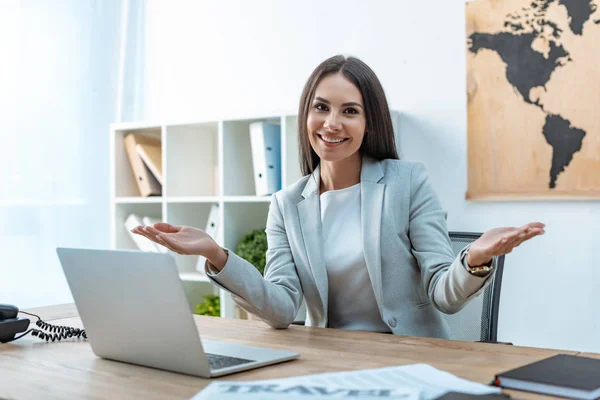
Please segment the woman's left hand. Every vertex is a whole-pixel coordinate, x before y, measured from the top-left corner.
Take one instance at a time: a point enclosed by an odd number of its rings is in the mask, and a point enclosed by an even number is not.
[[[492,229],[484,233],[482,236],[472,243],[467,256],[467,262],[469,266],[473,267],[485,265],[494,257],[510,253],[516,247],[522,243],[534,237],[545,233],[544,229],[545,225],[539,222],[533,222],[519,228],[511,227],[505,227]]]

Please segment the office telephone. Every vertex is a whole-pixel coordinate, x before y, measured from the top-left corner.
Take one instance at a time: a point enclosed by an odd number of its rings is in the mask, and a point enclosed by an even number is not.
[[[30,333],[34,336],[38,337],[43,340],[50,341],[58,341],[72,337],[87,339],[86,330],[71,327],[54,325],[45,322],[37,315],[19,310],[16,306],[7,304],[0,304],[0,343],[6,343],[20,338]],[[35,324],[41,329],[32,328],[27,330],[31,321],[26,318],[19,318],[18,315],[20,313],[35,317],[38,319]],[[17,333],[26,332],[16,337]]]

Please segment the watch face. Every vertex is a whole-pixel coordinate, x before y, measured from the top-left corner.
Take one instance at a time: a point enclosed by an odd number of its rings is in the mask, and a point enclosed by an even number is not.
[[[469,272],[474,275],[479,276],[484,276],[488,274],[493,268],[492,267],[484,266],[482,267],[477,267],[471,268]]]

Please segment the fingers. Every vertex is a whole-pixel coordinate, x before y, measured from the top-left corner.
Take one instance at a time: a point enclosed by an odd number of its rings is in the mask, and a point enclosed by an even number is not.
[[[147,226],[142,229],[154,237],[156,237],[162,233],[165,233],[157,229],[152,226]]]
[[[134,233],[141,235],[154,242],[165,247],[170,250],[179,254],[184,254],[172,247],[172,244],[168,243],[159,236],[159,234],[163,234],[149,226],[143,227],[145,226],[139,226],[131,230]]]
[[[513,228],[507,233],[503,234],[501,238],[497,241],[493,247],[492,252],[495,255],[501,255],[511,251],[514,243],[518,241],[520,234],[524,232],[521,228]]]
[[[541,235],[545,233],[545,231],[541,228],[533,228],[528,230],[526,234],[517,241],[518,242],[513,245],[513,247],[517,247],[522,243],[533,238],[533,237]]]
[[[526,227],[530,229],[538,228],[539,229],[544,229],[546,225],[540,222],[532,222],[522,227],[524,228]]]
[[[157,230],[163,233],[176,233],[180,231],[181,227],[182,226],[178,226],[172,225],[164,222],[155,223],[152,227]]]
[[[500,246],[497,247],[498,253],[497,255],[501,255],[510,253],[513,249],[517,247],[522,243],[536,236],[544,234],[543,224],[535,223],[533,225],[531,224],[526,225],[511,233],[502,239]]]
[[[139,226],[133,229],[132,228],[132,232],[140,235],[145,237],[150,240],[155,241],[154,238],[145,231],[143,226]]]
[[[154,241],[162,245],[170,250],[179,254],[183,254],[179,248],[176,241],[172,240],[172,239],[169,235],[162,232],[156,229],[152,226],[147,226],[142,229],[154,240]]]
[[[514,248],[519,246],[522,243],[534,237],[545,233],[544,229],[545,225],[539,222],[533,222],[518,228],[508,228],[506,232],[496,241],[491,250],[492,254],[497,255],[509,254]]]

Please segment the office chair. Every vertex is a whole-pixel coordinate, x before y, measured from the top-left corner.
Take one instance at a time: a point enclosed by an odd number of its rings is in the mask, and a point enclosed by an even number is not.
[[[495,267],[496,271],[493,278],[493,282],[489,284],[483,293],[473,299],[458,312],[452,315],[442,314],[450,326],[453,340],[473,341],[497,342],[497,331],[498,315],[504,259],[504,255],[497,258]],[[452,246],[455,255],[458,255],[463,248],[477,239],[483,234],[479,233],[456,232],[449,232]]]

